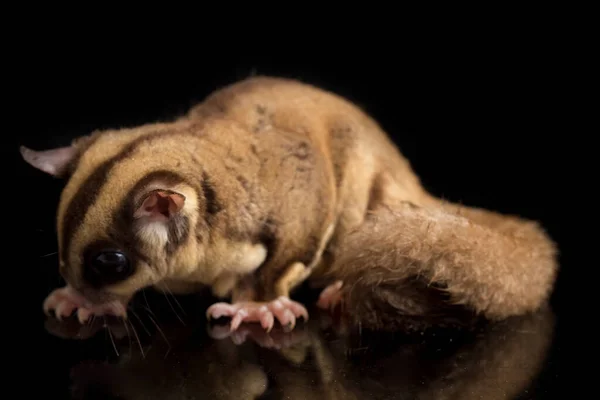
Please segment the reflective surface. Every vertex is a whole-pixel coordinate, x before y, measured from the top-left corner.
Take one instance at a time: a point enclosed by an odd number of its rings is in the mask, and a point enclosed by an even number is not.
[[[70,398],[81,399],[411,399],[507,399],[552,398],[550,390],[538,384],[553,362],[551,351],[555,335],[555,317],[548,308],[535,314],[477,327],[469,331],[433,329],[411,335],[367,332],[347,327],[337,315],[311,310],[310,321],[298,325],[294,331],[286,333],[277,326],[267,336],[258,325],[244,325],[237,335],[229,336],[227,324],[207,323],[202,314],[211,300],[200,296],[177,298],[146,292],[137,297],[129,321],[96,319],[92,324],[80,327],[75,319],[61,322],[48,318],[45,323],[50,348],[57,360],[62,359],[64,370],[56,363],[55,378],[64,382]]]
[[[155,51],[128,72],[111,57],[96,57],[89,63],[58,56],[41,66],[39,56],[48,50],[31,46],[12,61],[22,64],[22,72],[40,67],[19,82],[19,90],[26,98],[17,108],[22,114],[6,154],[12,161],[8,176],[19,180],[8,207],[6,230],[19,244],[5,247],[5,255],[19,257],[17,264],[5,263],[3,281],[10,294],[3,309],[20,317],[5,321],[4,331],[19,338],[3,342],[3,355],[16,351],[5,386],[21,392],[3,396],[11,400],[41,389],[47,399],[246,399],[432,399],[563,399],[559,392],[568,369],[557,363],[564,351],[554,315],[548,311],[467,332],[436,330],[412,336],[355,332],[341,333],[312,309],[310,322],[287,336],[274,329],[271,336],[280,344],[294,344],[281,350],[261,346],[249,338],[239,346],[231,338],[215,339],[209,336],[202,313],[210,303],[194,298],[178,299],[185,311],[185,316],[173,299],[148,293],[149,313],[143,296],[135,309],[142,322],[132,315],[133,328],[118,321],[111,328],[114,343],[101,321],[80,331],[74,320],[59,325],[41,314],[43,298],[59,285],[55,215],[64,181],[53,179],[23,163],[17,149],[21,144],[40,150],[65,145],[72,139],[99,129],[138,125],[177,115],[218,87],[254,73],[299,77],[348,96],[366,107],[391,134],[427,186],[444,198],[539,220],[561,247],[563,270],[584,277],[576,270],[591,263],[573,263],[574,254],[582,254],[578,231],[564,228],[575,220],[570,203],[575,198],[570,190],[557,190],[557,179],[571,163],[561,162],[568,153],[569,138],[556,119],[564,110],[554,93],[556,80],[564,71],[555,63],[556,45],[549,46],[550,59],[539,57],[539,45],[532,51],[531,42],[519,31],[512,42],[498,45],[483,35],[471,35],[482,42],[462,50],[451,39],[447,49],[417,44],[418,54],[412,54],[404,45],[393,49],[390,56],[378,53],[376,59],[362,53],[334,54],[331,61],[293,47],[293,63],[254,56],[244,61],[224,61],[222,54],[208,52],[174,64],[173,74],[157,64]],[[578,297],[561,289],[556,304]],[[571,392],[585,381],[582,377],[569,388]],[[541,142],[536,132],[549,132]],[[574,317],[581,305],[568,309]],[[570,371],[582,365],[566,364]]]

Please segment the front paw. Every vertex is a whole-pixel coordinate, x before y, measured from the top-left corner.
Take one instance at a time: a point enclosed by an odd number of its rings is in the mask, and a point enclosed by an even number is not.
[[[232,332],[238,329],[242,322],[260,322],[261,326],[269,333],[272,329],[276,318],[286,330],[291,330],[295,327],[297,318],[303,317],[306,322],[308,319],[308,313],[305,307],[301,304],[292,300],[284,296],[279,297],[279,298],[269,302],[242,302],[233,304],[225,303],[216,303],[209,307],[206,314],[208,319],[214,318],[227,317],[231,317],[230,330]]]
[[[78,321],[82,324],[88,321],[91,316],[112,316],[126,318],[126,310],[124,306],[117,301],[101,304],[92,304],[88,301],[71,287],[68,286],[54,290],[46,299],[43,304],[43,309],[46,315],[50,315],[53,310],[56,318],[60,321],[64,318],[70,317],[76,309]]]

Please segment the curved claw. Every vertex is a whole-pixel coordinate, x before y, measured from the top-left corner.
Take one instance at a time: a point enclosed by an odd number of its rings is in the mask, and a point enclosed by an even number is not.
[[[121,303],[117,301],[102,304],[92,305],[84,298],[69,286],[54,290],[44,301],[43,304],[43,310],[47,317],[51,315],[50,311],[53,310],[55,318],[60,321],[71,316],[76,309],[77,311],[77,318],[81,324],[85,323],[91,315],[99,316],[110,315],[126,319],[127,313],[125,306]]]
[[[222,302],[219,303],[216,303],[212,305],[207,309],[206,314],[207,319],[209,320],[213,318],[217,319],[223,317],[232,317],[238,309],[230,304]]]
[[[273,327],[276,318],[282,326],[289,330],[293,330],[299,317],[303,317],[306,322],[308,319],[308,312],[304,306],[286,297],[280,297],[268,303],[257,302],[248,302],[232,304],[224,303],[216,303],[210,306],[207,310],[207,319],[225,317],[231,317],[230,328],[231,332],[236,331],[243,322],[259,322],[265,331],[270,332]]]

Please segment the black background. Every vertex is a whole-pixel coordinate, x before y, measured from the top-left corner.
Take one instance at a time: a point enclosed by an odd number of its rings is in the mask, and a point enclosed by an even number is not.
[[[22,52],[17,62],[19,94],[15,98],[18,129],[5,149],[11,162],[11,175],[18,177],[19,213],[17,227],[25,249],[17,278],[28,294],[18,301],[20,319],[34,330],[21,328],[15,331],[27,345],[26,375],[48,383],[59,390],[66,385],[63,368],[76,356],[57,346],[44,332],[41,305],[46,294],[58,283],[55,250],[54,216],[62,183],[22,163],[18,151],[19,143],[35,149],[66,145],[73,137],[103,128],[134,125],[173,117],[221,86],[254,74],[292,77],[330,89],[358,103],[382,124],[407,156],[429,191],[448,199],[539,220],[561,248],[561,274],[551,302],[559,317],[557,342],[537,388],[540,398],[548,398],[561,382],[558,363],[564,327],[561,323],[568,295],[565,288],[565,266],[574,264],[564,205],[566,179],[562,177],[574,138],[565,132],[562,89],[564,84],[553,42],[535,34],[510,36],[502,33],[457,38],[441,34],[428,42],[384,44],[384,52],[373,43],[355,44],[342,51],[333,44],[317,51],[308,46],[292,47],[292,56],[274,50],[258,56],[251,39],[240,50],[245,56],[231,57],[239,51],[228,47],[211,49],[204,47],[169,50],[168,46],[123,55],[111,52],[110,46],[99,46],[91,50],[91,57],[80,56],[81,47],[57,48],[57,42],[48,42]]]

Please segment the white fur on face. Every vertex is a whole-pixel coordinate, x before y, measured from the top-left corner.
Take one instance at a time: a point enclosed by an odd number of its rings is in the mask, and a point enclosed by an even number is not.
[[[134,225],[134,231],[140,240],[145,243],[151,248],[162,248],[169,242],[168,229],[169,220],[165,218],[157,218],[146,215],[136,218]],[[185,203],[180,213],[189,217],[192,224],[195,223],[198,205],[196,194],[193,189],[185,185],[177,185],[172,187],[160,182],[153,182],[144,188],[140,193],[147,193],[151,191],[161,189],[174,191],[182,194],[186,198]],[[142,194],[140,194],[134,199],[138,202]]]
[[[137,236],[145,243],[151,247],[162,248],[168,243],[168,231],[166,222],[162,221],[149,221],[145,218],[142,218],[136,222],[135,231]]]

